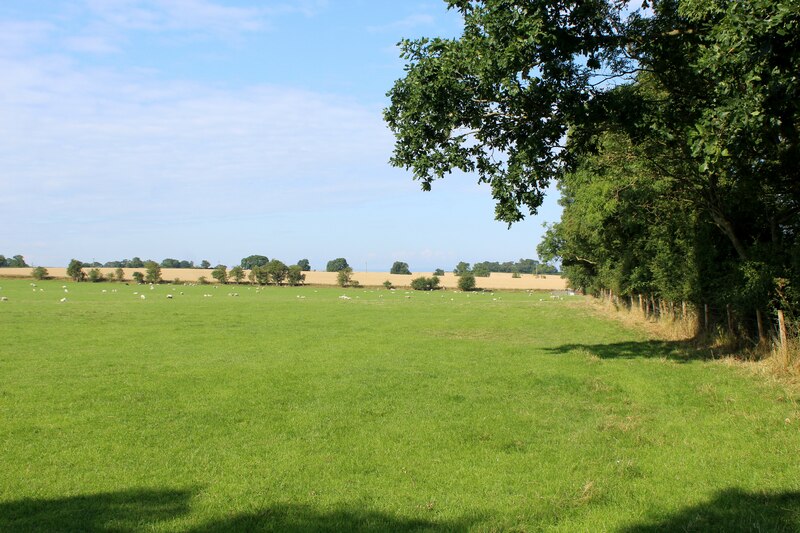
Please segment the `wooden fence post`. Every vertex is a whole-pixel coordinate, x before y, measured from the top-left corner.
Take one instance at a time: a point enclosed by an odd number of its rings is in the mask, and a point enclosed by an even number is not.
[[[784,314],[782,310],[778,310],[778,315],[780,338],[780,343],[781,351],[788,365],[788,342],[786,326],[785,321]]]

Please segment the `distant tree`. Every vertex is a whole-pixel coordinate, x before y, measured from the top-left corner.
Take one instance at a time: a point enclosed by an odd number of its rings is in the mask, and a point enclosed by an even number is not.
[[[489,277],[490,273],[489,269],[486,265],[482,264],[478,264],[473,268],[472,273],[477,277]]]
[[[229,275],[237,284],[241,282],[245,277],[244,270],[241,266],[237,265],[230,269]]]
[[[352,272],[352,268],[346,267],[338,271],[337,282],[340,287],[349,287],[352,283],[352,278],[351,280]]]
[[[393,287],[394,289],[392,282],[388,280],[387,280],[383,282],[383,286],[388,290],[391,290]]]
[[[25,261],[23,255],[14,255],[12,259],[7,260],[7,266],[11,267],[20,268],[28,267],[29,266]]]
[[[128,265],[131,268],[144,268],[145,266],[143,261],[138,257],[133,257],[130,261]]]
[[[85,278],[85,274],[82,269],[83,267],[83,263],[76,259],[72,259],[69,264],[66,271],[67,275],[72,279],[77,282],[83,281]]]
[[[198,280],[198,284],[202,285],[206,285],[209,283],[206,277],[204,276],[199,276],[197,282]]]
[[[223,284],[226,284],[228,280],[228,276],[227,269],[226,265],[217,265],[211,274],[214,279]]]
[[[438,268],[434,271],[434,275],[439,276],[444,276],[445,273],[443,269],[439,268]]]
[[[144,283],[144,275],[143,273],[139,271],[135,271],[132,275],[133,280],[137,283],[140,284]]]
[[[211,265],[209,261],[204,259],[204,260],[201,261],[200,266],[201,269],[208,269],[212,266]]]
[[[161,282],[161,268],[159,264],[152,260],[148,260],[144,265],[146,271],[145,282],[156,284]]]
[[[297,262],[297,266],[299,266],[303,272],[312,270],[311,269],[310,264],[308,259],[302,259]]]
[[[453,272],[456,276],[462,276],[467,273],[471,272],[470,268],[470,264],[462,261],[457,264]]]
[[[242,268],[246,270],[250,270],[256,267],[260,267],[265,266],[269,262],[269,258],[265,256],[261,255],[252,255],[242,259],[240,264]]]
[[[185,260],[181,260],[178,268],[194,268],[194,264],[193,261]]]
[[[267,285],[269,282],[269,272],[266,266],[256,266],[251,269],[251,274],[255,280],[259,285]]]
[[[122,268],[116,268],[114,275],[117,281],[122,282],[124,279],[124,272]]]
[[[287,283],[292,286],[296,286],[302,284],[305,279],[305,275],[300,265],[293,265],[289,267],[287,275]]]
[[[160,266],[163,268],[180,268],[180,261],[176,259],[168,258],[167,258],[162,261]]]
[[[33,277],[38,280],[42,280],[47,278],[49,274],[47,269],[44,267],[40,266],[35,268],[32,271],[32,277]]]
[[[458,283],[459,289],[463,291],[470,291],[476,288],[476,280],[474,274],[470,272],[466,272],[460,276]]]
[[[411,275],[408,264],[404,262],[399,261],[395,261],[390,270],[390,274],[398,274]]]
[[[429,278],[423,276],[416,278],[411,281],[411,288],[415,290],[429,291],[437,289],[440,281],[438,277],[434,276]]]
[[[88,273],[88,280],[91,282],[99,282],[104,280],[104,277],[99,269],[100,268],[92,268]]]
[[[326,268],[326,272],[340,272],[345,269],[350,268],[345,258],[337,258],[328,262]]]
[[[281,260],[274,259],[269,261],[265,267],[268,272],[270,280],[277,285],[281,285],[286,278],[288,273],[288,268]]]
[[[8,266],[6,257],[4,255],[0,255],[0,267],[6,267]]]

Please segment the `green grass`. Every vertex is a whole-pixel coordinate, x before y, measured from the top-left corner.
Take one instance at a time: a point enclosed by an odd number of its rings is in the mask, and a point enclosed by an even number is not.
[[[657,342],[586,312],[581,306],[525,293],[465,294],[448,292],[418,293],[310,288],[185,287],[74,283],[38,282],[35,292],[28,281],[0,280],[0,360],[0,531],[223,531],[386,530],[649,531],[685,530],[800,531],[800,408],[792,394],[717,362],[685,358],[669,343]]]

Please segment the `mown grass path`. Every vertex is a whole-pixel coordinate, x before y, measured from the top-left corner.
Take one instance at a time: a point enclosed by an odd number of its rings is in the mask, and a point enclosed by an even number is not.
[[[592,315],[573,302],[522,293],[418,293],[310,288],[184,287],[44,282],[2,281],[0,309],[0,530],[152,531],[307,530],[523,530],[527,531],[800,530],[800,409],[793,395],[719,363],[685,359],[670,347]]]

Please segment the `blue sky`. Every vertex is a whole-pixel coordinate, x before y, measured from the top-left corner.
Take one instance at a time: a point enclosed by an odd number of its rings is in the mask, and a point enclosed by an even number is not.
[[[330,259],[344,256],[356,270],[388,270],[394,260],[406,261],[413,270],[451,269],[458,261],[505,260],[534,257],[544,223],[558,220],[560,210],[554,190],[539,214],[511,227],[494,220],[494,205],[487,187],[476,185],[476,176],[456,175],[435,183],[432,192],[423,193],[407,172],[388,165],[394,140],[381,119],[387,92],[404,71],[395,44],[403,37],[458,35],[461,21],[442,1],[320,0],[5,0],[0,3],[0,157],[0,254],[23,254],[31,265],[63,266],[73,257],[102,262],[136,256],[159,260],[169,257],[235,265],[246,255],[261,254],[291,263],[305,257],[318,270]]]

